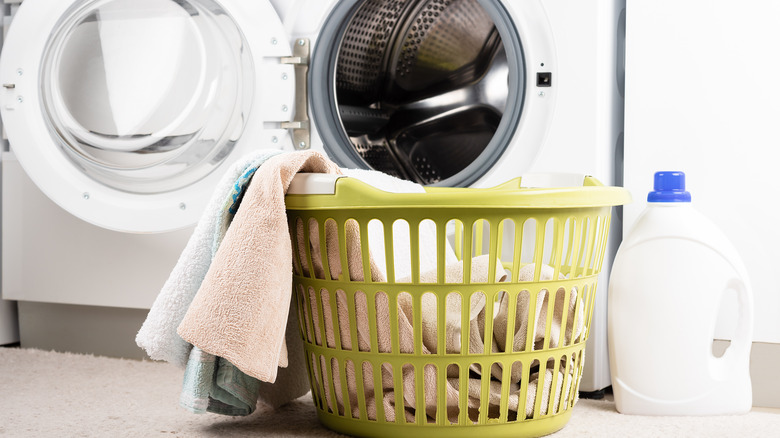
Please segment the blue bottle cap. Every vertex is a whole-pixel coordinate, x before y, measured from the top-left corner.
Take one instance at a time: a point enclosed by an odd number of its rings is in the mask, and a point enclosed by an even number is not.
[[[677,171],[661,171],[654,174],[654,191],[649,192],[647,198],[647,202],[691,202],[691,194],[685,190],[685,173]]]

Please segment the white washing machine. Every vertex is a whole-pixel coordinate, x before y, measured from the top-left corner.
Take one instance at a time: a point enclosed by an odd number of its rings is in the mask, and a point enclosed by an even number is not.
[[[151,305],[223,170],[236,158],[255,148],[322,150],[341,166],[375,169],[424,184],[456,186],[490,186],[529,172],[571,172],[594,175],[608,185],[614,182],[622,119],[619,65],[620,17],[625,1],[618,0],[70,0],[25,0],[13,17],[0,60],[0,106],[11,148],[3,161],[3,294],[19,301],[23,345],[25,340],[25,307],[32,302],[145,310]],[[600,319],[597,312],[590,344],[599,345]],[[599,364],[585,368],[604,371],[607,361],[589,353]]]

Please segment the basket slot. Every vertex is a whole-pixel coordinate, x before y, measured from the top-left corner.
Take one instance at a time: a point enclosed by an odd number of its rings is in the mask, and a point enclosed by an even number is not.
[[[308,269],[308,276],[311,278],[316,278],[316,274],[312,257],[312,249],[310,244],[304,243],[304,252],[306,261],[306,267],[304,270],[305,273]],[[303,222],[303,234],[304,242],[308,239],[306,236],[311,236],[311,224],[317,225],[316,221],[313,218]]]
[[[585,252],[582,265],[581,266],[581,275],[586,276],[592,272],[591,265],[595,251],[595,247],[598,224],[597,218],[588,217],[588,226],[587,242],[585,248]]]
[[[408,369],[406,366],[404,373],[406,378],[407,372],[411,372],[414,376],[415,386],[415,394],[416,398],[415,403],[415,424],[422,425],[427,423],[426,410],[426,392],[428,389],[424,380],[425,374],[425,366],[421,370],[419,366],[408,365]]]
[[[582,317],[586,319],[585,324],[586,328],[591,322],[593,306],[595,296],[596,286],[596,282],[591,284],[586,284],[583,289],[583,299],[585,307],[585,310]],[[578,341],[584,341],[587,334],[587,330],[583,330],[579,337]]]
[[[338,274],[338,280],[344,282],[350,280],[349,265],[348,260],[349,254],[348,254],[347,231],[346,231],[350,220],[342,222],[342,226],[337,226],[338,242],[339,250],[340,268]],[[347,269],[343,269],[346,265]]]
[[[383,241],[385,248],[386,276],[389,283],[396,283],[395,266],[394,240],[393,237],[394,226],[387,226],[383,221],[383,233],[384,237]]]
[[[437,306],[436,327],[437,330],[436,335],[436,353],[439,355],[443,355],[447,354],[447,342],[448,336],[447,329],[448,331],[447,320],[447,307],[446,305],[447,295],[436,295]],[[444,346],[444,348],[440,348],[440,346]]]
[[[463,234],[464,227],[462,222],[456,219],[452,219],[447,222],[447,231],[449,235],[451,229],[452,234],[453,248],[455,252],[457,260],[462,260],[464,255],[463,250],[463,243],[464,239]]]
[[[465,355],[469,354],[470,350],[471,331],[469,309],[469,305],[463,303],[470,303],[471,299],[471,295],[470,294],[465,297],[460,296],[461,319],[460,323],[461,337],[461,355]]]
[[[303,270],[301,262],[299,249],[302,244],[299,238],[299,234],[298,234],[300,218],[290,216],[288,220],[288,229],[289,231],[293,249],[293,270],[296,275],[303,276]]]
[[[597,239],[597,263],[595,263],[593,268],[592,273],[596,273],[600,272],[603,266],[603,262],[606,248],[607,247],[609,230],[610,228],[610,216],[601,216],[599,218],[601,225],[600,231],[599,235]]]
[[[412,270],[417,268],[419,279],[419,266],[414,267],[414,258],[412,255],[413,245],[410,244],[411,236],[410,223],[406,220],[402,219],[398,219],[393,222],[392,230],[393,234],[392,240],[394,244],[394,267],[395,273],[394,282],[399,282],[403,281],[408,282],[412,280]]]
[[[410,254],[410,267],[411,271],[409,277],[414,284],[418,284],[420,281],[421,268],[420,270],[420,237],[419,226],[411,226],[412,224],[407,222],[407,226],[409,227],[410,238],[409,242]]]
[[[543,344],[542,349],[546,350],[550,348],[551,336],[555,314],[554,312],[556,303],[560,289],[556,291],[548,291],[547,289],[543,289],[540,293],[545,295],[542,299],[546,299],[546,318],[544,332]]]
[[[319,261],[321,262],[323,271],[322,278],[333,280],[338,276],[339,266],[333,267],[336,269],[330,268],[330,259],[329,254],[335,243],[331,241],[332,237],[327,236],[334,236],[337,225],[334,219],[328,218],[322,227],[317,224],[317,230],[319,238],[319,247],[320,255]]]
[[[561,314],[561,319],[559,327],[558,346],[568,346],[573,340],[568,328],[569,311],[568,311],[573,295],[570,289],[559,288],[556,293],[555,308],[554,314],[556,315]],[[562,300],[557,299],[562,292],[564,296]],[[574,311],[576,312],[577,303],[576,302]]]
[[[582,253],[588,249],[585,248],[588,229],[588,219],[575,221],[574,240],[572,247],[572,254],[570,267],[569,278],[576,278],[579,273],[579,269]]]
[[[464,225],[460,220],[454,219],[450,219],[446,224],[444,228],[449,240],[452,242],[452,247],[456,260],[463,260],[464,250]],[[445,278],[444,282],[449,283],[461,283],[460,279],[455,280],[453,279],[447,279],[445,274]]]
[[[521,259],[523,251],[523,247],[524,233],[522,232],[524,225],[519,228],[517,223],[511,220],[515,233],[514,232],[513,250],[511,272],[511,282],[518,282],[519,272],[521,265]]]
[[[477,419],[478,424],[486,424],[489,404],[490,390],[490,375],[489,371],[483,372],[483,368],[488,368],[479,363],[473,363],[470,368],[476,372],[481,376],[479,380],[480,384],[479,401]]]
[[[313,299],[313,303],[315,306],[314,311],[317,315],[317,320],[318,324],[315,325],[316,330],[315,335],[318,345],[322,346],[326,345],[326,332],[323,303],[322,302],[322,295],[317,293],[314,289],[309,289],[310,296],[315,294],[316,298]]]
[[[499,234],[500,236],[499,226],[490,226],[488,222],[488,231],[491,232],[489,236],[489,248],[488,252],[489,256],[489,265],[488,272],[492,274],[488,276],[487,282],[490,284],[496,284],[496,279],[494,274],[496,271],[498,260],[497,254],[500,254],[499,243]]]
[[[468,390],[464,390],[468,387],[468,381],[469,373],[468,369],[461,369],[459,366],[459,372],[458,376],[459,384],[459,406],[458,425],[467,425],[469,420],[468,413]]]
[[[446,266],[449,261],[446,256],[447,252],[447,227],[446,222],[442,221],[440,222],[435,222],[434,226],[436,227],[436,255],[437,276],[436,278],[438,283],[446,283],[446,274],[445,276]],[[439,342],[438,345],[444,345],[444,342]],[[443,319],[439,318],[440,322]],[[438,306],[441,308],[444,306]]]
[[[349,393],[346,386],[346,379],[342,372],[345,370],[341,367],[337,358],[334,357],[330,359],[331,366],[329,371],[330,379],[330,388],[335,397],[336,411],[333,412],[346,417],[350,404]]]
[[[344,361],[344,366],[341,368],[344,372],[344,377],[341,381],[342,393],[347,395],[345,404],[344,402],[345,417],[354,418],[360,418],[365,409],[359,409],[360,403],[365,398],[363,376],[361,367],[355,367],[355,363],[352,360],[348,359]]]
[[[370,301],[364,305],[368,312],[368,321],[370,345],[370,352],[378,352],[380,351],[378,343],[378,333],[379,327],[377,316],[377,308],[376,293],[370,295]],[[356,304],[358,302],[357,297],[360,296],[364,302],[369,297],[360,290],[356,295]],[[364,308],[361,302],[361,309]]]
[[[307,362],[307,368],[310,378],[310,385],[312,389],[312,393],[315,404],[320,410],[324,409],[324,394],[323,383],[314,353],[310,353]]]
[[[548,391],[548,402],[544,409],[544,413],[547,415],[551,415],[555,414],[554,405],[556,400],[560,400],[565,389],[562,385],[563,381],[559,382],[560,376],[560,363],[558,359],[551,358],[548,362],[548,369],[552,370],[552,374],[551,391]],[[561,386],[558,385],[560,382]]]
[[[393,412],[385,412],[384,400],[385,394],[383,389],[383,381],[392,381],[392,366],[386,362],[373,369],[374,383],[374,397],[377,414],[376,417],[379,422],[391,421]]]
[[[536,319],[536,314],[531,315],[532,310],[536,308],[537,299],[538,295],[529,293],[528,316],[527,318],[528,324],[526,328],[526,342],[525,347],[523,351],[532,351],[534,348],[534,341],[536,329],[538,323]]]
[[[300,332],[302,337],[305,341],[311,342],[311,335],[309,331],[309,327],[308,314],[306,310],[306,302],[303,296],[303,285],[298,285],[294,290],[297,310],[298,314],[298,319]]]
[[[535,269],[533,275],[533,281],[536,282],[540,281],[541,272],[544,262],[544,252],[545,242],[546,226],[540,226],[539,222],[535,220],[535,240],[533,261],[535,265]]]
[[[308,319],[310,335],[310,342],[318,346],[320,343],[319,333],[316,316],[317,314],[316,301],[313,296],[314,292],[313,289],[310,289],[305,292],[306,296]]]
[[[415,293],[413,297],[409,294],[408,294],[413,303],[412,314],[413,327],[414,353],[416,355],[421,355],[423,351],[422,349],[423,345],[422,305],[422,295]]]
[[[363,274],[362,278],[365,282],[370,283],[374,281],[370,264],[370,253],[368,231],[368,226],[361,226],[356,222],[354,222],[355,226],[359,228],[360,241],[360,245],[357,246],[360,252],[361,262]]]
[[[509,421],[509,400],[510,390],[512,386],[510,378],[511,375],[520,374],[523,368],[522,361],[516,361],[509,366],[503,366],[501,376],[502,374],[501,400],[499,406],[499,421],[504,422]],[[515,421],[517,418],[516,411],[512,411]]]
[[[527,293],[527,291],[522,291],[518,293],[508,294],[505,299],[508,299],[507,317],[506,330],[505,351],[514,352],[514,341],[515,335],[518,329],[516,326],[517,307],[518,295],[521,293]],[[521,315],[521,318],[527,318],[527,314],[525,315]]]
[[[473,236],[474,240],[473,245],[473,251],[471,255],[473,257],[484,254],[484,237],[486,232],[489,236],[490,230],[489,224],[483,219],[479,219],[474,222],[473,227]]]
[[[464,245],[463,252],[464,256],[463,261],[463,284],[471,284],[471,263],[472,257],[468,257],[467,255],[473,254],[472,248],[472,244],[474,231],[474,225],[473,223],[468,227],[464,227]]]
[[[390,331],[392,343],[392,354],[396,355],[400,353],[400,340],[398,335],[399,331],[398,310],[398,295],[395,295],[394,299],[389,300],[390,326]]]
[[[436,402],[435,421],[435,425],[442,426],[447,424],[447,374],[448,366],[441,366],[439,367],[434,367],[436,383],[436,391],[434,395]]]
[[[396,367],[391,367],[390,370],[394,384],[393,387],[393,400],[395,407],[395,418],[397,423],[401,423],[405,421],[405,415],[403,389],[403,366]]]
[[[493,294],[486,294],[486,301],[485,308],[482,310],[483,314],[481,318],[477,318],[479,322],[484,321],[484,332],[482,336],[483,344],[482,353],[490,353],[492,350],[494,336],[493,332],[494,312],[493,310],[498,293]]]
[[[552,253],[550,257],[550,265],[554,268],[553,278],[558,279],[561,272],[561,268],[563,255],[563,247],[566,233],[565,224],[561,223],[560,219],[556,217],[557,218],[552,219],[554,226],[553,240]]]
[[[445,307],[439,303],[436,295],[432,292],[426,292],[421,295],[420,311],[415,315],[419,314],[419,323],[420,331],[422,335],[422,346],[426,347],[425,354],[436,353],[440,352],[440,346],[445,347],[444,350],[446,350],[446,346],[445,341],[439,342],[439,334],[445,330],[439,330],[438,324],[440,311]]]

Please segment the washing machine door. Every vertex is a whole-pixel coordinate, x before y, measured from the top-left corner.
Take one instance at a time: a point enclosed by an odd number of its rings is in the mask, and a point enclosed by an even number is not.
[[[276,132],[265,128],[290,119],[294,93],[293,67],[279,62],[281,57],[291,56],[291,48],[277,14],[267,0],[25,0],[15,15],[5,41],[0,62],[1,110],[12,151],[35,184],[54,202],[77,217],[104,228],[128,232],[162,232],[194,225],[226,167],[252,148],[275,147]]]

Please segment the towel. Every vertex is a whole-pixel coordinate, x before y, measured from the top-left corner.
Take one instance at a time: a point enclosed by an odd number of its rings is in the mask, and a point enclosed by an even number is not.
[[[564,314],[564,308],[567,321],[563,345],[571,345],[572,340],[577,341],[584,333],[585,324],[584,307],[576,289],[572,289],[568,302],[564,307],[565,296],[565,288],[559,288],[555,294],[555,301],[549,341],[549,348],[557,348],[560,344],[560,338]],[[525,351],[530,318],[529,313],[531,304],[530,293],[523,291],[518,295],[515,320],[516,324],[511,351]],[[550,295],[546,288],[538,292],[534,312],[536,324],[532,329],[531,350],[538,350],[543,348]],[[508,350],[506,343],[509,298],[506,294],[500,303],[498,313],[494,321],[494,340],[497,345],[497,351],[503,352]],[[518,282],[529,282],[534,280],[535,264],[529,264],[524,266],[518,271]],[[553,279],[554,269],[548,265],[541,265],[539,281],[548,281]],[[511,375],[512,381],[518,381],[521,375],[520,366],[514,366]],[[559,279],[565,279],[564,274],[559,274]],[[496,371],[500,376],[500,367]]]
[[[387,421],[395,421],[394,381],[389,368],[383,365],[382,390],[375,393],[373,380],[364,374],[368,419],[376,420],[377,400],[380,396]],[[398,302],[398,332],[400,353],[411,353],[415,352],[412,303],[409,294],[400,294]],[[377,344],[380,352],[392,352],[390,328],[389,300],[386,294],[380,293],[377,297]],[[368,316],[368,307],[365,294],[358,291],[355,299],[358,347],[359,351],[369,351],[371,343]],[[435,325],[436,309],[435,295],[430,294],[423,302],[423,330],[424,344],[421,348],[423,354],[431,354],[428,345],[435,345],[436,333]],[[493,276],[489,275],[489,256],[474,257],[471,264],[471,283],[501,282],[507,276],[498,262]],[[352,350],[347,300],[344,293],[338,290],[336,298],[337,321],[342,348]],[[431,416],[435,415],[436,403],[436,372],[431,366],[423,369],[426,400],[423,409]],[[403,377],[403,407],[416,409],[416,396],[414,370],[406,367],[400,371]],[[321,293],[327,346],[335,349],[335,333],[330,296],[326,291]],[[357,391],[354,368],[346,367],[346,379],[353,415],[358,416]],[[325,399],[335,412],[343,412],[345,406],[341,386],[334,385],[335,397],[331,395],[329,385],[325,385]],[[457,282],[463,280],[463,262],[459,261],[445,267],[446,282]],[[307,316],[305,320],[306,333],[310,341],[323,345],[318,317],[314,318],[312,327]],[[470,317],[473,322],[479,313],[484,313],[485,299],[483,294],[475,294],[470,301]],[[456,387],[450,381],[446,389],[448,407],[457,406],[459,394]],[[457,336],[447,336],[447,351],[460,351],[460,332],[458,327]],[[460,300],[447,300],[447,312],[457,314],[457,325],[460,325]],[[311,288],[308,292],[311,306],[305,310],[307,315],[317,314],[315,291]],[[321,374],[327,376],[327,364],[312,362],[313,368],[320,368]],[[436,270],[421,273],[421,278],[427,279],[436,278]],[[480,348],[474,338],[476,331],[472,331],[470,351]],[[331,374],[339,376],[340,372],[336,365],[332,364]],[[405,413],[413,421],[414,412]]]
[[[291,298],[292,276],[292,251],[284,202],[284,195],[294,175],[299,172],[340,173],[338,167],[323,155],[315,151],[303,151],[272,157],[256,172],[198,291],[178,328],[178,333],[183,339],[209,353],[226,359],[250,376],[269,383],[275,383],[279,367],[286,367],[288,363],[285,335]],[[299,378],[305,381],[307,375],[303,371]]]
[[[185,370],[182,392],[180,396],[180,405],[190,411],[196,413],[210,412],[219,414],[235,416],[243,416],[251,414],[256,407],[260,390],[260,381],[243,373],[234,366],[224,359],[204,352],[195,346],[190,353],[189,360]]]
[[[541,397],[540,414],[546,415],[549,399],[553,397],[553,410],[557,412],[561,398],[567,399],[575,383],[570,371],[566,381],[566,367],[557,365],[531,372],[527,384],[526,398],[521,405],[521,366],[514,367],[510,374],[508,407],[511,412],[522,409],[527,418],[532,417],[537,397]],[[504,294],[494,319],[494,336],[488,349],[484,345],[486,301],[484,294],[474,294],[469,301],[469,351],[474,354],[504,351],[495,338],[506,339],[506,317],[508,300]],[[393,389],[396,385],[392,369],[385,365],[382,369],[382,390],[375,390],[371,367],[364,367],[363,374],[368,419],[375,420],[377,415],[377,402],[383,405],[386,421],[395,421],[397,409]],[[502,371],[497,364],[484,373],[477,365],[463,371],[469,373],[468,396],[469,418],[476,421],[481,397],[481,379],[490,378],[488,408],[496,418],[500,403]],[[336,364],[331,364],[330,375],[345,377],[347,385],[348,400],[344,396],[341,385],[336,382],[333,395],[328,384],[323,385],[325,399],[332,411],[341,413],[350,408],[354,417],[358,416],[356,375],[353,363],[340,370]],[[400,294],[398,300],[398,333],[400,353],[414,353],[413,305],[410,294]],[[423,354],[430,354],[437,351],[436,297],[432,294],[424,294],[421,301]],[[461,299],[446,299],[446,347],[448,353],[461,352]],[[380,293],[376,295],[377,347],[380,352],[391,352],[389,301],[386,294]],[[402,373],[403,412],[407,421],[414,421],[417,400],[415,372],[410,366],[394,371]],[[358,350],[369,351],[371,344],[366,296],[359,290],[355,297]],[[352,350],[347,298],[342,290],[335,293],[338,331],[342,348]],[[484,255],[473,258],[471,283],[503,282],[507,277],[498,260],[494,276],[489,275],[489,257]],[[323,345],[322,332],[317,315],[316,292],[310,289],[307,293],[310,306],[304,310],[305,333],[310,342]],[[447,375],[446,392],[449,421],[457,421],[461,371],[452,366]],[[436,371],[431,365],[422,369],[425,400],[424,410],[431,419],[436,417]],[[327,347],[336,348],[335,332],[330,294],[326,291],[320,291],[320,298],[323,308],[325,340]],[[543,337],[546,320],[547,293],[542,291],[537,304],[537,326],[534,332],[535,338]],[[463,282],[463,262],[456,262],[445,267],[445,283]],[[319,363],[310,357],[312,367],[320,369],[316,374],[318,388],[320,376],[327,376],[328,364],[321,358]],[[517,343],[525,348],[525,334],[529,324],[518,318]],[[529,265],[520,270],[520,281],[531,281],[535,266]],[[552,327],[561,326],[562,306],[557,305]],[[519,299],[517,311],[527,317],[528,300]],[[552,279],[552,268],[545,265],[542,269],[542,281]],[[577,294],[573,292],[568,317],[571,322],[577,300]],[[582,333],[584,322],[581,308],[575,337]],[[422,274],[420,278],[428,280],[437,275],[434,270]],[[544,375],[544,387],[541,392],[537,391],[541,371]],[[559,376],[553,393],[552,382],[554,373]],[[557,339],[549,341],[551,348],[558,345]],[[551,330],[551,337],[556,337],[561,331]],[[315,276],[321,278],[322,272],[315,270]],[[318,242],[312,240],[313,247],[318,248]],[[315,268],[320,260],[313,258]]]
[[[238,160],[226,173],[217,185],[201,217],[170,275],[160,291],[136,337],[136,343],[153,359],[166,361],[184,367],[188,361],[191,345],[180,337],[176,331],[211,264],[212,258],[212,249],[216,241],[220,240],[226,226],[226,206],[238,180],[249,171],[253,171],[266,160],[282,152],[275,150],[260,150],[253,152]]]
[[[185,371],[179,404],[186,409],[197,414],[208,412],[234,416],[243,416],[251,414],[256,408],[258,400],[273,407],[284,404],[292,394],[303,395],[308,391],[308,387],[300,383],[298,378],[301,372],[302,366],[285,368],[280,374],[280,382],[276,385],[265,383],[245,374],[228,361],[194,347],[190,352],[190,356]],[[225,199],[224,207],[217,217],[211,250],[211,258],[213,259],[230,224],[239,207],[247,187],[261,162],[252,161],[251,165],[238,177]],[[295,330],[298,323],[295,303],[291,302],[291,316],[288,324],[294,329],[286,331],[286,343],[302,349],[302,343]],[[303,355],[299,352],[293,352],[297,357],[297,364],[303,364]]]

